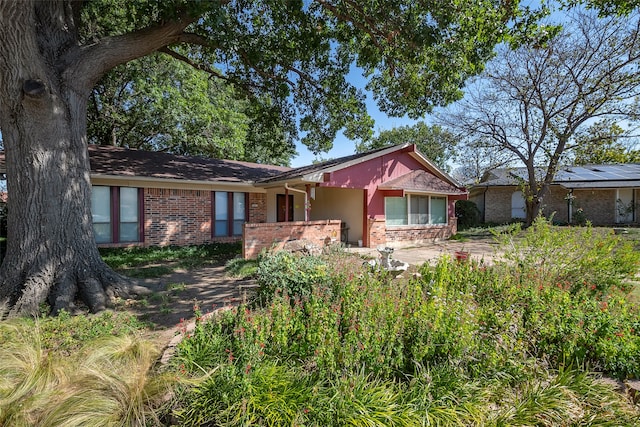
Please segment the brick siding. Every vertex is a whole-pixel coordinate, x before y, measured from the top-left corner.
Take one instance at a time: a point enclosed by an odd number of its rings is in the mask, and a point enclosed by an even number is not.
[[[491,223],[506,223],[512,221],[511,206],[512,194],[517,190],[516,187],[497,187],[495,188],[489,188],[485,194],[484,199],[485,212],[484,221]]]
[[[369,242],[368,246],[374,248],[381,245],[401,246],[407,244],[419,244],[447,239],[457,233],[457,218],[451,217],[448,224],[440,225],[406,226],[394,226],[386,227],[385,219],[369,219]]]
[[[386,226],[385,219],[375,218],[370,218],[369,221],[368,228],[369,238],[367,239],[368,247],[376,247],[382,245],[386,243]]]
[[[445,240],[457,233],[457,217],[449,218],[449,223],[441,225],[407,226],[398,226],[386,228],[385,236],[387,244],[394,245],[409,244],[421,244],[441,240]]]
[[[542,208],[542,212],[544,216],[549,217],[553,216],[553,221],[561,223],[569,223],[568,212],[568,202],[567,197],[569,193],[568,189],[558,186],[551,186],[548,195],[543,199]]]
[[[611,225],[615,223],[616,209],[615,211],[616,195],[616,189],[598,190],[573,190],[574,199],[573,206],[574,213],[577,208],[583,208],[586,219],[590,221],[595,225]]]
[[[177,189],[145,188],[144,193],[144,218],[145,246],[185,245],[194,244],[202,244],[211,241],[211,192],[204,190],[185,190]]]
[[[307,240],[318,246],[324,246],[326,239],[339,241],[341,220],[323,220],[319,221],[302,221],[270,223],[246,223],[243,228],[243,257],[246,259],[255,259],[262,250],[272,248],[275,250],[281,249],[286,242],[294,240]]]
[[[249,193],[249,214],[248,223],[265,223],[267,220],[267,197],[266,193]]]
[[[579,207],[583,209],[586,218],[595,225],[614,225],[616,220],[616,189],[577,189],[572,192],[574,197],[573,208],[574,213]],[[488,189],[484,197],[485,215],[485,222],[503,223],[511,221],[511,196],[518,189],[514,187],[496,187]],[[542,213],[549,218],[553,213],[553,220],[562,223],[569,222],[567,197],[569,190],[559,186],[552,186],[547,196],[543,199]],[[481,198],[483,194],[479,194],[475,198]],[[636,223],[640,216],[636,213]]]

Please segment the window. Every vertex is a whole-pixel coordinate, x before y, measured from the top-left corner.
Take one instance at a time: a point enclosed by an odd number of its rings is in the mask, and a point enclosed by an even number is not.
[[[213,216],[214,220],[213,237],[234,236],[238,236],[242,234],[242,227],[247,218],[247,194],[240,192],[216,192],[213,192]]]
[[[406,198],[402,197],[386,197],[385,200],[385,213],[386,221],[387,225],[407,225],[407,205]]]
[[[244,193],[234,192],[233,195],[233,235],[242,235],[242,227],[247,217],[246,212],[246,198]]]
[[[386,224],[391,226],[406,225],[447,224],[447,198],[442,196],[409,195],[404,197],[385,197],[385,210]]]
[[[429,224],[429,196],[411,196],[409,199],[410,211],[411,213],[409,219],[410,224]]]
[[[141,189],[128,187],[93,186],[92,191],[91,205],[94,234],[97,243],[107,243],[136,242],[141,241],[141,220],[140,193]]]
[[[431,203],[431,211],[430,224],[447,224],[447,197],[433,197],[433,195],[430,199]]]
[[[214,207],[215,215],[215,225],[214,236],[228,236],[228,192],[215,192],[215,203]]]
[[[526,219],[526,204],[524,196],[521,191],[517,191],[512,194],[511,201],[511,219]]]

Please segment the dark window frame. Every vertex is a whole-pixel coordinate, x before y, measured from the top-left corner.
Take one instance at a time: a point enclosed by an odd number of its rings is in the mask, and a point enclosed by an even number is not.
[[[234,194],[238,193],[244,195],[244,221],[245,223],[249,221],[249,193],[245,192],[221,191],[211,191],[211,239],[227,237],[238,237],[243,234],[234,234],[234,224],[236,220],[234,217]],[[226,210],[226,233],[223,235],[216,235],[216,193],[226,193],[226,199],[227,203]]]
[[[144,243],[144,189],[139,187],[133,187],[137,189],[138,217],[138,240],[122,242],[120,240],[120,189],[124,187],[119,186],[99,185],[92,185],[92,187],[109,187],[110,209],[110,222],[111,228],[110,232],[111,238],[109,242],[100,242],[99,244],[139,243]]]

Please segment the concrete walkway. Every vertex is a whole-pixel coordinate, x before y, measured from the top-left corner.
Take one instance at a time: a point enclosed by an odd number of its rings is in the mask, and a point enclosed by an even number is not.
[[[395,248],[391,258],[414,265],[421,265],[426,262],[434,263],[440,258],[444,256],[453,257],[456,251],[464,251],[469,252],[472,259],[490,264],[496,256],[498,246],[492,239],[480,239],[476,240],[469,240],[464,242],[454,241],[442,241],[413,246],[408,246]],[[376,248],[368,248],[350,247],[345,250],[351,252],[377,259],[379,257],[379,253]]]

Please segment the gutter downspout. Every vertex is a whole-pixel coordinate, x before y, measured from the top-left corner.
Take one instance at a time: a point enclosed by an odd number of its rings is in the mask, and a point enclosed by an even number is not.
[[[284,188],[287,190],[296,192],[304,194],[305,198],[305,205],[304,203],[305,209],[304,208],[305,216],[305,222],[309,222],[309,213],[307,208],[308,204],[308,195],[306,191],[297,189],[296,188],[292,188],[288,186],[288,183],[284,183]]]

